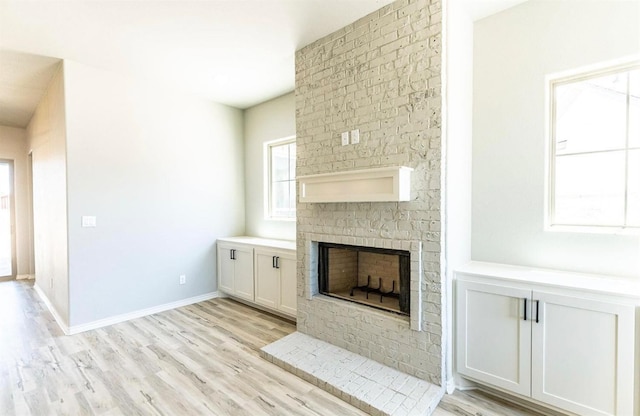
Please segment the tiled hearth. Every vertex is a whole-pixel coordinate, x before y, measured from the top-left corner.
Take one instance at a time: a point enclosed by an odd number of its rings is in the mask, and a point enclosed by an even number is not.
[[[308,234],[305,257],[306,261],[304,282],[307,298],[312,304],[313,321],[323,321],[322,326],[331,329],[321,335],[324,341],[299,331],[263,348],[261,354],[264,358],[335,395],[372,415],[428,415],[436,407],[444,392],[442,388],[416,376],[417,372],[411,365],[428,364],[427,357],[429,334],[421,330],[421,322],[423,298],[421,279],[422,274],[421,261],[422,244],[417,241],[394,241],[381,239],[359,240],[351,237]],[[319,292],[318,275],[318,247],[320,242],[339,244],[367,244],[371,247],[383,248],[407,251],[410,255],[411,316],[404,316],[394,312],[376,309],[349,301],[323,295]],[[342,347],[346,343],[353,343],[348,350]],[[357,349],[358,343],[363,343],[362,351]]]
[[[318,386],[371,415],[417,416],[428,415],[435,409],[442,395],[439,387],[417,378],[406,374],[367,358],[301,333],[296,332],[261,349],[261,356],[271,362],[290,371],[306,381]]]

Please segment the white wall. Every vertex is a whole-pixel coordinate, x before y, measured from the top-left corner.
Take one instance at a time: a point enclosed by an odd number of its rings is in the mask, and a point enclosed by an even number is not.
[[[296,221],[270,220],[265,220],[264,209],[265,200],[264,189],[265,172],[263,151],[265,142],[296,135],[295,116],[295,96],[293,92],[245,110],[245,133],[246,217],[246,233],[249,235],[269,238],[295,240],[296,236]]]
[[[40,102],[27,128],[28,148],[32,153],[33,175],[33,207],[34,253],[36,284],[46,295],[63,324],[68,324],[69,318],[67,228],[66,147],[66,137],[63,68],[53,78],[46,93]]]
[[[216,238],[244,233],[244,172],[241,110],[161,90],[157,85],[148,85],[71,61],[65,61],[65,77],[67,114],[69,257],[71,326],[213,292],[217,289],[215,244]],[[97,228],[80,228],[82,215],[97,216]],[[179,274],[187,274],[187,284],[179,285]]]
[[[472,258],[476,260],[615,275],[640,276],[640,242],[638,236],[606,235],[543,231],[545,162],[545,75],[640,53],[640,2],[608,1],[541,1],[533,0],[475,23],[475,38],[474,61]]]
[[[32,257],[30,197],[30,174],[28,164],[28,150],[27,133],[25,129],[4,126],[0,126],[0,159],[14,160],[14,194],[15,204],[13,208],[15,210],[16,268],[13,273],[19,275],[28,275],[33,274],[32,267]]]

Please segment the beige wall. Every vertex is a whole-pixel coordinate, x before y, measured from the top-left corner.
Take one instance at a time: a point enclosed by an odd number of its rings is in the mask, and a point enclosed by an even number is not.
[[[544,225],[545,205],[546,124],[545,76],[640,54],[640,2],[610,1],[577,2],[529,1],[477,22],[474,28],[474,53],[472,247],[473,260],[609,275],[638,277],[640,269],[640,237],[636,235],[545,231]]]
[[[50,301],[61,323],[72,331],[85,324],[199,296],[209,296],[217,289],[215,247],[216,238],[244,233],[244,174],[243,111],[167,90],[162,86],[133,79],[66,60],[39,104],[26,132],[25,155],[32,151],[34,255],[36,285]],[[82,215],[97,216],[97,228],[81,228]],[[187,284],[179,285],[180,274],[187,275]]]
[[[16,270],[13,270],[14,275],[29,275],[33,273],[32,266],[32,255],[30,199],[30,175],[28,163],[28,152],[27,133],[25,129],[10,127],[0,126],[0,159],[12,160],[14,164],[14,184],[15,236],[16,244],[15,248],[16,262]]]
[[[245,146],[245,164],[246,190],[246,234],[267,238],[295,240],[296,225],[294,220],[270,220],[265,218],[265,195],[264,190],[265,172],[264,143],[271,141],[296,135],[295,116],[295,94],[290,93],[247,109],[244,114]]]
[[[74,327],[104,319],[199,296],[208,296],[217,290],[215,239],[244,233],[244,156],[242,114],[241,110],[171,91],[162,85],[131,78],[71,61],[65,61],[65,98],[66,102],[70,297],[71,309],[70,325]],[[81,228],[81,216],[97,216],[96,228]],[[186,284],[180,286],[178,277],[186,274]]]
[[[471,260],[471,185],[472,113],[473,75],[469,68],[473,68],[473,22],[467,9],[468,4],[458,1],[444,2],[443,65],[443,124],[442,203],[442,225],[444,233],[443,257],[447,260],[442,262],[443,284],[444,297],[443,302],[443,329],[447,335],[442,338],[446,354],[447,389],[450,394],[454,389],[453,358],[453,283],[454,271]]]
[[[63,72],[61,67],[60,71],[54,76],[48,89],[38,106],[34,115],[27,128],[28,148],[32,153],[33,175],[33,213],[34,235],[34,254],[36,285],[45,293],[63,323],[69,323],[69,289],[67,244],[66,135]]]

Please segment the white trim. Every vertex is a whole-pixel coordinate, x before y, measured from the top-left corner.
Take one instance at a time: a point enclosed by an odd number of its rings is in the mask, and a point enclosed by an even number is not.
[[[219,297],[219,293],[216,291],[193,297],[184,299],[177,301],[135,311],[98,320],[80,325],[76,325],[69,328],[69,333],[70,335],[104,327],[131,320],[177,308],[187,306],[196,303],[205,301]]]
[[[637,227],[628,225],[628,204],[627,200],[628,186],[628,152],[637,149],[629,147],[629,96],[630,92],[628,84],[626,94],[627,98],[626,109],[627,113],[625,147],[621,148],[569,153],[556,154],[556,139],[555,135],[556,123],[556,87],[612,74],[631,71],[640,68],[640,56],[633,56],[611,62],[608,62],[554,74],[550,74],[545,77],[545,129],[546,133],[545,146],[544,219],[544,232],[573,232],[607,234],[638,234]],[[599,154],[614,151],[625,151],[625,192],[623,224],[612,225],[596,224],[585,225],[577,224],[561,224],[556,221],[555,203],[556,165],[557,157],[587,154]]]
[[[16,276],[16,280],[33,280],[35,279],[35,275],[27,274],[20,274]]]
[[[254,302],[221,292],[220,297],[228,298],[233,300],[237,302],[255,309],[275,315],[293,322],[297,322],[297,315],[293,315],[276,309],[258,304]]]
[[[453,380],[453,376],[446,381],[446,390],[445,390],[447,394],[452,394],[455,392],[456,388],[456,384],[454,378]]]
[[[315,203],[338,202],[364,202],[409,201],[411,196],[411,173],[414,169],[404,166],[389,167],[337,172],[304,176],[298,177],[300,191],[299,202]]]
[[[569,224],[554,224],[545,226],[545,231],[553,233],[555,232],[562,233],[578,233],[620,235],[640,235],[640,227],[624,226],[626,227],[618,226],[605,226],[591,225]]]
[[[555,78],[551,75],[547,75],[544,82],[545,102],[544,101],[545,113],[545,146],[544,175],[543,216],[543,228],[545,232],[553,225],[555,201],[552,196],[555,192],[555,144],[552,143],[554,139],[553,127],[555,123],[554,111],[555,107],[552,103],[554,100],[554,94],[553,81]]]
[[[468,391],[478,390],[481,388],[477,385],[471,385],[467,386],[456,386],[456,390],[463,392]]]
[[[600,74],[605,74],[617,68],[622,69],[636,65],[640,62],[640,54],[635,54],[604,62],[599,62],[595,64],[582,66],[577,68],[573,68],[565,71],[561,71],[549,74],[545,77],[545,81],[547,84],[551,81],[556,82],[560,82],[573,79],[586,78],[590,76],[597,76]]]
[[[271,211],[272,190],[271,169],[271,150],[273,146],[277,146],[295,144],[297,140],[297,135],[292,135],[269,141],[263,143],[263,175],[264,181],[263,185],[264,201],[264,219],[269,221],[296,221],[296,216],[292,217],[274,216]],[[295,177],[291,179],[295,182]]]
[[[94,321],[79,325],[69,327],[61,318],[46,295],[36,283],[34,288],[45,304],[53,316],[60,327],[66,335],[72,335],[87,331],[104,327],[131,320],[158,313],[177,308],[182,307],[220,297],[219,291],[211,292],[205,294],[151,307]]]
[[[54,318],[58,325],[66,335],[71,335],[69,327],[59,314],[49,299],[46,294],[39,286],[36,281],[34,285],[34,289],[44,303],[47,308]]]

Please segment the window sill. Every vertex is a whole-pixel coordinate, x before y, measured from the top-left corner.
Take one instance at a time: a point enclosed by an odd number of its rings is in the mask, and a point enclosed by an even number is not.
[[[593,234],[620,235],[627,235],[636,236],[640,235],[640,228],[636,227],[627,227],[605,226],[591,226],[569,225],[547,225],[544,230],[545,232],[560,233],[570,233]]]
[[[266,222],[267,221],[284,222],[295,222],[296,220],[296,218],[295,217],[291,218],[287,217],[270,217],[269,216],[265,217]]]

